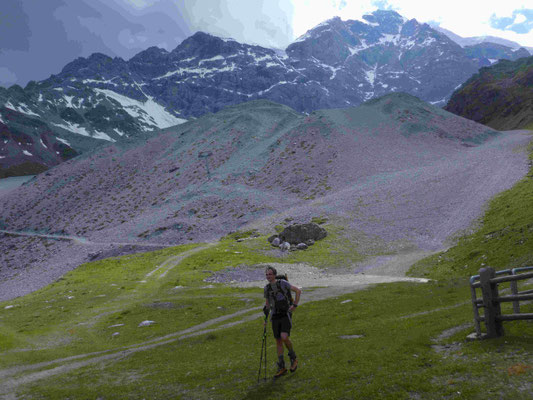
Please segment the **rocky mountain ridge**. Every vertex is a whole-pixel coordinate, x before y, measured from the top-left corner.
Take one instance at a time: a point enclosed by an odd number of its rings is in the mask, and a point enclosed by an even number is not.
[[[32,125],[39,120],[46,132],[69,147],[72,154],[83,152],[104,142],[113,142],[182,123],[210,112],[216,112],[227,106],[257,99],[268,99],[306,113],[319,109],[349,107],[391,92],[407,92],[435,105],[444,105],[452,92],[482,66],[491,62],[489,57],[515,57],[518,53],[501,47],[495,54],[486,49],[464,49],[426,24],[419,24],[415,19],[409,20],[392,11],[378,10],[358,20],[344,21],[337,17],[318,25],[282,51],[244,44],[199,32],[188,38],[170,52],[153,46],[127,61],[96,53],[86,58],[81,57],[66,65],[60,73],[40,82],[30,82],[24,89],[15,85],[8,89],[0,88],[0,116],[9,131],[16,130],[26,135],[26,142],[31,143],[32,151],[20,147],[13,135],[4,135],[10,146],[0,146],[0,169],[5,170],[29,162],[44,169],[62,160],[39,155],[50,152],[41,143],[40,133]],[[16,111],[27,116],[27,125],[19,124],[15,127],[7,114]]]
[[[502,60],[494,66],[481,68],[479,72],[473,76],[466,82],[453,94],[445,108],[448,111],[499,130],[522,129],[533,129],[533,56],[513,61]]]
[[[443,28],[436,24],[430,22],[429,25],[434,29],[444,34],[462,47],[481,45],[479,44],[488,45],[493,44],[502,45],[508,48],[515,50],[519,50],[522,48],[528,51],[529,54],[520,57],[528,56],[533,54],[533,47],[522,46],[518,43],[510,40],[488,35],[483,36],[467,37],[462,37],[451,31],[447,29]]]

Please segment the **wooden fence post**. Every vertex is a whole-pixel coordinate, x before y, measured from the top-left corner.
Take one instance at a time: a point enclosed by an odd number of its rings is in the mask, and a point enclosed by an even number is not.
[[[504,334],[502,321],[497,318],[501,315],[501,310],[500,303],[496,300],[498,297],[498,288],[496,283],[491,283],[490,280],[496,276],[493,268],[488,267],[479,269],[481,289],[483,296],[483,305],[485,310],[484,317],[487,330],[487,337],[490,338],[502,336]]]

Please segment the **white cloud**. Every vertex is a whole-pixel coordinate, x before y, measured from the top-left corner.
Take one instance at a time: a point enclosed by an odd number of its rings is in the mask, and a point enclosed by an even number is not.
[[[518,42],[525,46],[533,46],[533,35],[520,35],[511,31],[503,31],[492,28],[489,23],[491,16],[495,13],[498,17],[512,16],[514,11],[531,7],[530,1],[516,0],[497,1],[477,0],[460,0],[432,1],[422,2],[418,0],[390,0],[383,3],[408,19],[414,18],[421,23],[431,21],[439,22],[442,28],[446,28],[463,37],[488,35],[497,36]],[[325,20],[338,16],[344,20],[351,19],[360,19],[361,16],[377,9],[375,0],[346,0],[346,6],[339,10],[340,1],[292,0],[295,7],[293,25],[295,38],[302,35],[307,31]],[[514,23],[522,23],[526,17],[519,13]]]
[[[283,0],[244,0],[238,1],[222,0],[182,0],[183,5],[186,15],[184,16],[188,21],[193,31],[200,30],[219,36],[233,38],[238,41],[253,44],[258,44],[263,46],[285,48],[292,40],[292,18],[294,7],[291,1]]]
[[[514,19],[514,24],[519,24],[524,22],[528,20],[527,19],[525,15],[521,14],[517,14],[515,20]]]

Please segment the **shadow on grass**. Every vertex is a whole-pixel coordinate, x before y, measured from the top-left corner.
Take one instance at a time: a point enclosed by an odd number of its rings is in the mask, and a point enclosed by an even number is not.
[[[259,383],[255,383],[246,394],[242,398],[242,400],[254,400],[259,399],[278,398],[286,392],[285,385],[289,383],[294,374],[291,374],[275,379],[271,376],[266,378],[266,382],[261,376]]]

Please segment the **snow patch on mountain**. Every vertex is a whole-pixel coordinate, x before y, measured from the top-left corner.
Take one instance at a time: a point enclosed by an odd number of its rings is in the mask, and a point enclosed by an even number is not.
[[[88,79],[84,79],[82,82],[85,84],[90,83],[105,84],[107,85],[120,86],[112,81],[117,78],[116,77],[108,80],[102,80]]]
[[[252,53],[251,52],[252,57],[253,57],[256,64],[258,64],[263,61],[270,60],[272,60],[272,56],[271,56],[268,54],[261,56],[256,55],[258,54]]]
[[[71,144],[66,140],[59,137],[56,137],[57,140],[65,144],[70,147],[71,147]]]
[[[365,71],[366,79],[373,87],[374,85],[374,84],[376,76],[376,72],[378,67],[377,64],[376,64],[372,70]]]
[[[370,47],[366,42],[364,39],[362,40],[361,41],[361,45],[360,45],[356,47],[348,46],[348,48],[352,56],[355,54],[359,53],[361,51]]]
[[[18,112],[28,115],[33,116],[40,117],[40,115],[35,113],[36,112],[31,111],[27,105],[23,103],[19,103],[19,105],[17,106],[11,105],[13,104],[9,101],[5,103],[5,107]]]
[[[292,84],[292,82],[282,81],[281,81],[264,90],[258,92],[256,93],[260,96],[263,95],[263,94],[268,92],[274,88],[274,87],[287,84]]]
[[[106,134],[102,132],[97,131],[93,134],[89,133],[86,128],[74,123],[65,122],[65,124],[51,123],[54,125],[74,133],[79,134],[83,136],[90,137],[97,139],[106,140],[112,142],[116,141],[110,137]]]
[[[153,78],[154,80],[165,79],[171,76],[178,75],[191,74],[195,74],[195,78],[203,78],[212,76],[218,73],[234,71],[236,68],[236,66],[232,61],[231,66],[227,65],[222,68],[180,68],[176,70],[168,72],[166,74],[159,77]]]
[[[162,129],[172,126],[178,125],[187,121],[187,120],[175,117],[166,111],[164,107],[154,101],[152,97],[148,96],[148,100],[144,102],[141,102],[119,94],[113,91],[105,89],[95,89],[95,91],[115,100],[119,102],[127,113],[133,117],[142,121],[146,124],[156,128]]]
[[[429,37],[425,39],[424,42],[421,43],[421,46],[428,46],[437,41],[436,40],[436,39],[432,37]]]
[[[74,108],[75,107],[72,102],[72,101],[74,97],[75,96],[69,96],[65,95],[63,96],[66,102],[68,107]]]
[[[372,22],[368,21],[363,18],[364,19],[357,19],[356,21],[363,23],[367,25],[373,26],[374,27],[379,26],[379,23]]]
[[[214,62],[212,61],[226,60],[220,55],[218,55],[209,59],[204,59],[199,61],[198,64],[198,65],[202,65],[203,63]]]
[[[400,35],[384,34],[383,34],[379,41],[379,44],[393,43],[394,45],[398,45],[398,43],[400,39]]]

